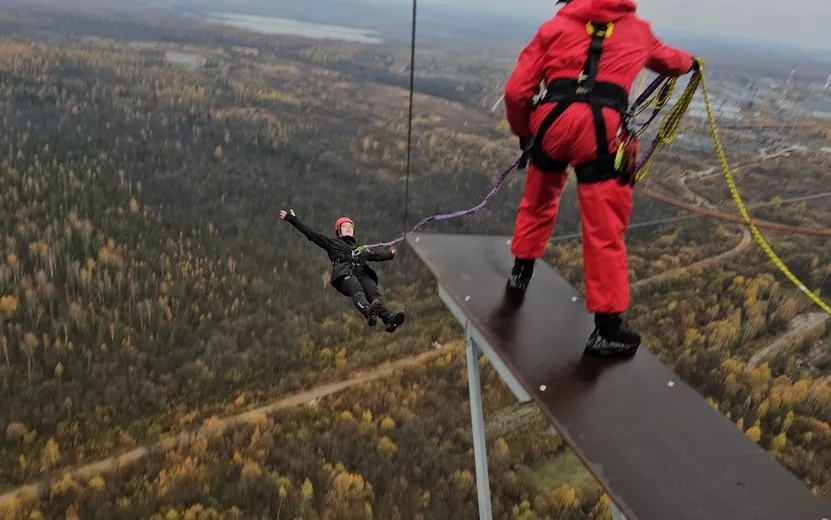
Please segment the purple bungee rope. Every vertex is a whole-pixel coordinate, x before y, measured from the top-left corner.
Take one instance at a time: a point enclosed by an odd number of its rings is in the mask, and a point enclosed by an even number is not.
[[[521,155],[506,169],[499,175],[495,183],[483,201],[471,208],[448,213],[429,216],[417,222],[409,232],[413,233],[429,223],[435,221],[443,221],[475,214],[484,209],[497,193],[511,172],[515,170],[523,159]],[[665,76],[657,76],[636,100],[633,107],[637,107],[649,98],[658,88],[664,80]],[[656,137],[645,152],[641,156],[635,168],[639,171],[653,154],[657,147],[660,138]],[[359,247],[357,252],[380,247],[390,247],[400,243],[405,240],[406,234],[391,241],[367,245]]]

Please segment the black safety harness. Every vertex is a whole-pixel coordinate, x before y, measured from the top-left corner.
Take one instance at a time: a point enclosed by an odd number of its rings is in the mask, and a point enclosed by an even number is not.
[[[545,95],[537,102],[536,106],[546,103],[557,103],[542,122],[528,151],[532,162],[539,168],[545,171],[562,171],[567,168],[569,161],[552,158],[544,152],[543,143],[546,133],[554,122],[574,103],[586,103],[591,105],[597,144],[597,155],[596,159],[574,167],[578,183],[595,183],[622,177],[625,173],[625,166],[622,162],[624,144],[620,145],[614,154],[609,152],[607,131],[602,112],[603,107],[609,107],[621,113],[624,128],[628,131],[629,112],[628,107],[629,98],[626,91],[621,86],[607,82],[597,82],[596,78],[603,47],[603,40],[612,34],[613,24],[597,24],[587,23],[586,28],[591,38],[588,56],[580,76],[577,80],[564,78],[554,79],[547,85]]]

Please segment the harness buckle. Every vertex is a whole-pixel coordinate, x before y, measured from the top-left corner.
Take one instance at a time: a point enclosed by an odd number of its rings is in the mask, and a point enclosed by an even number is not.
[[[591,36],[597,35],[598,36],[604,38],[610,37],[613,31],[614,26],[614,22],[609,22],[605,24],[603,28],[598,30],[592,22],[587,22],[586,27],[587,33]]]

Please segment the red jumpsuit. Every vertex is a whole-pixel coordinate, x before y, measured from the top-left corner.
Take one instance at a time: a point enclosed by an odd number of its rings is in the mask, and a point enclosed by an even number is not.
[[[590,38],[586,29],[586,22],[613,23],[612,32],[604,41],[596,80],[620,85],[628,95],[637,76],[644,66],[663,75],[680,76],[690,71],[694,58],[688,53],[669,47],[656,38],[647,22],[637,16],[635,3],[630,0],[572,0],[551,19],[542,25],[532,40],[520,54],[516,68],[505,87],[505,101],[508,121],[513,132],[520,137],[533,135],[555,103],[542,104],[534,110],[531,99],[538,93],[540,82],[560,78],[576,79],[583,69],[588,53]],[[583,264],[588,312],[620,315],[629,307],[629,280],[624,236],[632,209],[631,187],[612,180],[587,184],[577,183],[583,242]],[[511,249],[517,259],[538,259],[542,257],[556,220],[560,196],[567,179],[566,171],[547,172],[529,163],[523,196],[519,207]],[[590,105],[575,102],[551,126],[543,141],[543,150],[550,157],[567,161],[573,165],[588,162],[596,158],[597,142]],[[621,118],[617,111],[604,106],[603,111],[610,148],[614,145]]]

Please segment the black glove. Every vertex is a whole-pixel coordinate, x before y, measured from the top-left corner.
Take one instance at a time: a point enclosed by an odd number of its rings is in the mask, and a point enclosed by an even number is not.
[[[521,171],[527,167],[529,153],[528,149],[531,144],[532,140],[531,136],[519,137],[519,144],[522,151],[523,152],[520,158],[517,168]]]

